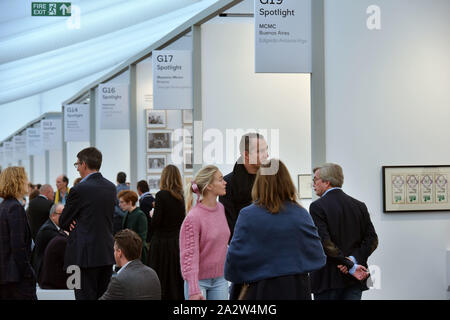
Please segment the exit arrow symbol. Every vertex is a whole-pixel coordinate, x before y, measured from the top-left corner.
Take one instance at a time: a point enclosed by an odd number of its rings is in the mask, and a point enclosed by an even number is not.
[[[64,3],[60,8],[61,11],[63,15],[66,15],[66,11],[70,10],[69,9]]]

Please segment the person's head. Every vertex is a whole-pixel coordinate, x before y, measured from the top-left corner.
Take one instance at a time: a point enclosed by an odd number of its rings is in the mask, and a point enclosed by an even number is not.
[[[183,200],[183,186],[180,172],[178,168],[173,165],[167,165],[163,170],[161,175],[160,184],[160,190],[165,190],[170,192],[172,196],[179,200]]]
[[[147,181],[145,180],[140,180],[137,184],[137,190],[139,195],[142,195],[144,193],[149,192],[149,186]]]
[[[49,200],[53,202],[54,200],[54,191],[51,185],[47,184],[43,184],[45,185],[42,185],[39,191],[40,191],[40,194],[44,196]]]
[[[3,170],[0,175],[0,197],[5,199],[10,198],[22,199],[28,191],[28,179],[24,168],[22,167],[12,166],[14,167],[9,167]]]
[[[73,186],[75,186],[79,183],[80,183],[82,179],[83,178],[79,177],[75,179],[73,183]]]
[[[35,185],[35,189],[37,190],[41,190],[40,189],[42,185],[43,184],[39,184],[39,183]]]
[[[223,178],[223,176],[218,167],[212,165],[208,165],[199,170],[192,181],[187,184],[185,193],[186,203],[186,213],[192,208],[193,200],[193,194],[196,193],[199,198],[205,197],[208,192],[216,196],[222,196],[226,194],[226,182]]]
[[[34,189],[35,191],[35,187],[30,181],[28,184],[28,192],[29,196],[31,194]]]
[[[68,186],[69,182],[69,181],[68,177],[64,175],[61,175],[56,178],[56,186],[58,191],[63,191],[65,192]]]
[[[35,198],[39,196],[40,195],[40,191],[38,190],[33,189],[31,193],[29,193],[29,201],[30,201]]]
[[[271,159],[268,163],[262,164],[260,170],[258,170],[252,190],[252,199],[254,203],[263,207],[273,214],[277,213],[282,209],[283,205],[286,201],[297,204],[297,192],[288,170],[284,163],[277,159]],[[262,173],[262,168],[268,168],[270,167],[278,167],[278,170],[274,170],[272,174]]]
[[[322,196],[328,189],[335,187],[342,187],[344,180],[343,172],[342,167],[338,165],[333,163],[327,163],[323,165],[313,169],[314,175],[313,182],[313,186],[315,191],[318,196]]]
[[[75,164],[77,170],[82,178],[93,172],[99,171],[102,163],[102,154],[99,150],[94,147],[89,147],[80,151],[77,155],[77,161]]]
[[[263,135],[256,133],[248,133],[243,135],[240,142],[239,148],[241,156],[241,160],[249,173],[256,173],[262,163],[266,162],[268,157],[268,147]]]
[[[141,258],[142,246],[142,241],[140,237],[133,231],[129,229],[125,229],[116,233],[114,237],[114,255],[117,266],[121,267],[129,261],[135,260]]]
[[[126,181],[126,173],[124,172],[119,172],[116,179],[118,184],[124,184]]]
[[[138,200],[138,196],[135,191],[127,190],[121,190],[118,195],[119,203],[119,207],[124,211],[132,211],[135,207],[136,203]]]
[[[64,207],[64,205],[60,203],[56,204],[53,204],[53,205],[50,210],[49,218],[57,225],[59,226],[59,220],[60,216],[63,211]]]

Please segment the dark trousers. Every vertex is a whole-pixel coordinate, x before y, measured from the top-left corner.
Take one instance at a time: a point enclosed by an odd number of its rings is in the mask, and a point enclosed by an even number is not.
[[[319,294],[314,294],[314,300],[361,300],[362,295],[362,291],[359,285],[355,286],[347,287],[346,288],[332,289],[327,290]]]
[[[17,283],[0,284],[0,300],[37,300],[36,291],[36,282],[32,279],[23,279],[21,282]]]
[[[75,289],[75,296],[76,300],[97,300],[103,295],[107,288],[111,278],[112,274],[112,266],[106,266],[91,268],[80,268],[81,276],[81,289]]]

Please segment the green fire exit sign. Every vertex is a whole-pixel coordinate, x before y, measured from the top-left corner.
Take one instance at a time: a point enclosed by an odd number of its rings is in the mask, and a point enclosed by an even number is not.
[[[71,16],[71,2],[32,2],[31,10],[32,16]]]

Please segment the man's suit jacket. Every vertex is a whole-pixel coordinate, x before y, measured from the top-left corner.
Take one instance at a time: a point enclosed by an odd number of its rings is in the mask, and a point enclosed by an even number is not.
[[[100,299],[101,300],[161,300],[161,290],[159,278],[154,270],[149,267],[144,265],[138,258],[137,260],[133,260],[122,270],[115,276],[113,276],[106,291]]]
[[[49,213],[53,203],[44,197],[40,195],[30,201],[29,206],[27,210],[27,216],[33,240],[36,240],[37,233],[42,225],[46,222],[49,217]]]
[[[67,241],[68,236],[61,230],[49,243],[45,251],[44,256],[41,267],[41,270],[39,278],[39,286],[43,289],[67,289],[67,279],[70,275],[64,271],[64,258]]]
[[[60,217],[59,223],[61,228],[65,230],[70,231],[70,226],[74,220],[76,223],[75,228],[71,231],[67,242],[64,269],[71,265],[76,265],[82,268],[91,268],[112,265],[114,264],[113,237],[113,221],[114,209],[116,198],[116,189],[113,183],[104,178],[98,171],[88,177],[85,181],[81,182],[72,188],[67,198],[65,207]]]
[[[378,238],[370,218],[367,208],[365,204],[347,195],[340,189],[335,189],[330,191],[323,197],[313,202],[310,206],[310,213],[318,229],[324,250],[327,256],[327,264],[321,269],[311,273],[311,283],[313,293],[320,293],[328,289],[334,289],[343,288],[355,285],[360,285],[361,290],[367,290],[366,281],[358,281],[352,276],[343,274],[337,267],[337,265],[346,265],[349,270],[354,264],[345,257],[354,256],[358,264],[367,267],[367,259],[378,246]]]
[[[152,237],[151,222],[150,211],[153,209],[154,205],[155,199],[151,194],[147,194],[139,199],[139,208],[143,211],[146,216],[147,220],[147,237],[146,242],[150,242]]]
[[[0,284],[16,283],[21,282],[25,279],[34,279],[35,276],[34,271],[30,263],[31,255],[31,235],[29,226],[27,222],[25,210],[17,200],[9,198],[4,200],[0,206]]]
[[[37,278],[39,279],[39,275],[45,251],[48,244],[54,237],[58,235],[58,230],[54,223],[49,219],[41,226],[36,236],[35,246],[33,250],[32,257],[32,265],[36,273]]]

